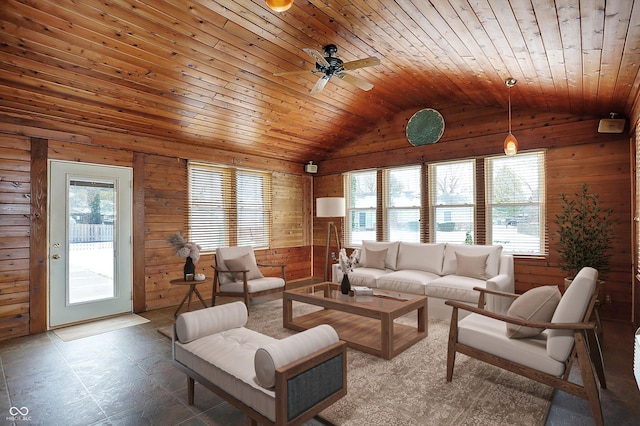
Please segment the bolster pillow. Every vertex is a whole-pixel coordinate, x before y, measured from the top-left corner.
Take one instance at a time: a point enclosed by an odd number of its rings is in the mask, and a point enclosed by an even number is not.
[[[254,361],[257,382],[263,387],[272,389],[275,385],[275,370],[292,362],[318,351],[339,341],[338,335],[331,325],[323,324],[297,334],[288,337],[262,347],[257,350],[255,354]]]
[[[234,328],[242,327],[246,324],[248,317],[247,309],[244,303],[239,301],[181,314],[176,321],[176,332],[178,341],[182,343],[188,343],[199,338]]]

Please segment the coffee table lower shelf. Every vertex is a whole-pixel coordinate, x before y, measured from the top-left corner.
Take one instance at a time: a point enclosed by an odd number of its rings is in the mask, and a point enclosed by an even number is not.
[[[348,346],[354,349],[381,357],[386,359],[390,359],[402,352],[428,335],[428,331],[426,327],[422,330],[418,328],[391,321],[390,330],[387,332],[382,330],[385,321],[331,309],[321,309],[321,310],[295,317],[290,322],[285,318],[284,327],[298,331],[303,331],[321,324],[329,324],[335,329],[341,339],[347,342]],[[386,334],[388,338],[384,339]]]

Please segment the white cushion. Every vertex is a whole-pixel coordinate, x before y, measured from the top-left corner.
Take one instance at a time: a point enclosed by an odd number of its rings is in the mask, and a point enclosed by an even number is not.
[[[399,244],[399,242],[385,242],[367,241],[363,241],[362,246],[363,250],[360,251],[360,264],[366,264],[366,249],[375,250],[380,250],[387,249],[387,255],[385,261],[385,265],[387,269],[397,270],[397,259]]]
[[[323,324],[299,333],[269,344],[258,349],[255,354],[254,363],[257,381],[262,386],[266,388],[273,388],[275,385],[275,375],[276,369],[309,355],[330,345],[339,341],[338,335],[334,329],[329,325]]]
[[[565,369],[565,364],[548,356],[546,349],[546,342],[544,333],[533,338],[523,339],[509,339],[506,335],[504,322],[477,314],[471,314],[459,321],[458,342],[509,360],[555,376],[561,376]]]
[[[231,395],[264,415],[272,421],[275,421],[275,392],[259,385],[256,380],[256,375],[254,367],[254,359],[256,350],[278,340],[274,338],[242,327],[203,337],[186,344],[175,342],[175,359]]]
[[[398,251],[397,264],[397,270],[419,270],[440,275],[442,271],[442,267],[444,254],[445,244],[441,243],[429,244],[431,243],[414,243],[400,242]]]
[[[254,258],[248,253],[244,255],[237,258],[228,259],[224,260],[228,270],[239,271],[243,271],[247,270],[247,280],[251,280],[261,278],[263,278],[263,275],[258,268]],[[244,276],[244,272],[238,272],[234,274],[235,281],[242,281]]]
[[[262,278],[254,279],[247,282],[248,293],[255,293],[260,291],[283,287],[284,287],[285,283],[283,279],[278,277],[264,277]],[[244,285],[242,281],[236,281],[220,285],[220,290],[223,292],[243,293]]]
[[[377,279],[377,284],[378,288],[412,294],[425,295],[426,284],[440,277],[438,275],[428,272],[416,270],[399,270],[383,275]]]
[[[489,254],[486,254],[474,256],[470,256],[457,252],[456,253],[456,275],[485,280],[487,279],[486,271],[487,261]]]
[[[542,286],[528,290],[517,298],[511,305],[507,312],[507,316],[535,322],[548,322],[550,321],[561,298],[561,294],[557,286]],[[507,337],[512,338],[523,338],[536,336],[542,332],[545,328],[540,328],[528,327],[507,323]]]
[[[245,304],[241,302],[235,302],[190,312],[179,315],[176,321],[176,331],[178,340],[182,343],[187,343],[200,338],[223,331],[244,326],[247,322],[248,316],[247,310]]]
[[[382,276],[393,271],[389,269],[383,270],[372,268],[358,267],[348,274],[350,282],[352,286],[364,286],[373,288],[377,287],[377,279]]]
[[[486,272],[487,278],[491,278],[499,274],[500,257],[502,250],[502,245],[470,245],[446,243],[444,257],[442,275],[449,275],[456,274],[457,268],[457,260],[456,253],[460,253],[469,256],[477,256],[486,254],[490,254],[487,260]]]
[[[476,287],[486,288],[486,281],[473,278],[450,275],[435,279],[426,285],[426,295],[429,297],[435,297],[447,300],[455,300],[465,302],[470,302],[477,303],[479,296],[479,292],[472,289]]]
[[[598,272],[594,268],[586,267],[579,271],[572,283],[565,292],[557,306],[553,316],[550,322],[557,323],[577,323],[583,321],[592,296],[595,290],[598,276]],[[549,356],[559,361],[565,361],[573,348],[574,339],[572,330],[565,330],[549,329],[547,349]]]

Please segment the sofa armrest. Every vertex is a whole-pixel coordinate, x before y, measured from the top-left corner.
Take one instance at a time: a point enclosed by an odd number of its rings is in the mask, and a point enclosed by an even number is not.
[[[248,315],[246,305],[240,301],[184,313],[178,316],[175,326],[175,333],[177,340],[181,343],[187,343],[205,336],[218,333],[229,329],[242,327],[247,323]]]
[[[302,423],[346,395],[347,391],[346,341],[339,341],[333,344],[288,364],[276,369],[275,385],[276,401],[276,424]]]
[[[487,280],[486,285],[486,289],[506,293],[515,293],[514,282],[514,275],[500,274]],[[487,294],[485,298],[489,310],[499,313],[506,313],[513,300],[495,295]]]

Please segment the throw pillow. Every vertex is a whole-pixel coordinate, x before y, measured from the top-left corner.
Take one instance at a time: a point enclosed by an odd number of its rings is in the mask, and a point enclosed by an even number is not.
[[[516,299],[512,304],[507,313],[508,316],[536,322],[550,322],[561,298],[561,294],[557,286],[541,286],[527,291]],[[544,329],[540,328],[526,327],[507,323],[507,337],[512,338],[518,338],[533,337],[541,333]]]
[[[488,278],[486,274],[487,261],[489,254],[474,256],[469,256],[456,252],[456,260],[457,266],[456,275],[485,280]]]
[[[387,254],[388,249],[378,250],[371,250],[365,248],[365,262],[364,267],[379,269],[385,270],[385,261]]]
[[[263,276],[257,267],[249,253],[237,258],[229,259],[225,260],[225,264],[229,270],[237,271],[241,271],[248,270],[247,276],[247,280],[251,280],[261,278],[263,278]],[[235,274],[235,279],[239,281],[243,280],[243,272],[239,272]]]

